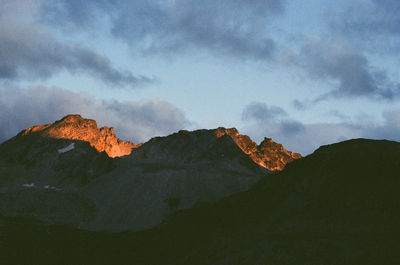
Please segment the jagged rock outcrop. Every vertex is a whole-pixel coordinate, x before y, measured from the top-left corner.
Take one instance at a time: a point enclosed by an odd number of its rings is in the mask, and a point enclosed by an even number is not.
[[[225,145],[237,145],[238,149],[232,147],[231,151],[226,151],[223,155],[229,155],[234,149],[236,153],[240,150],[250,157],[252,161],[259,165],[272,171],[278,170],[282,170],[286,164],[294,160],[303,157],[299,154],[288,151],[280,144],[276,143],[269,138],[265,138],[258,146],[248,135],[241,135],[236,128],[226,128],[220,127],[216,129],[208,130],[203,129],[190,132],[191,131],[182,130],[176,133],[166,137],[156,137],[134,150],[132,156],[140,158],[148,158],[164,160],[194,161],[200,157],[207,155],[209,156],[218,149],[222,141],[226,141]]]
[[[253,161],[261,166],[273,171],[278,170],[283,170],[286,164],[294,160],[302,157],[301,154],[292,152],[285,149],[282,145],[275,142],[270,138],[266,138],[258,145],[254,142],[253,142],[249,136],[239,134],[236,128],[226,129],[221,127],[216,129],[214,133],[218,138],[225,134],[231,136],[236,143],[242,150],[244,153],[248,154]]]
[[[131,142],[127,141],[123,141],[116,137],[113,128],[105,127],[98,128],[96,121],[91,119],[85,119],[76,114],[74,115],[71,114],[66,116],[60,120],[50,124],[44,125],[33,126],[21,132],[18,136],[37,135],[58,139],[79,140],[89,142],[91,146],[100,152],[106,152],[109,157],[118,157],[130,154],[133,148],[138,146]]]

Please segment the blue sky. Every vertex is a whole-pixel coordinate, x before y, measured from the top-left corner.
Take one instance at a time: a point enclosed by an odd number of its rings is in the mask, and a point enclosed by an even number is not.
[[[264,137],[271,137],[291,150],[308,154],[321,145],[357,137],[400,140],[400,84],[400,42],[400,2],[393,0],[309,1],[265,0],[156,0],[152,1],[60,0],[52,1],[2,0],[0,7],[0,141],[6,140],[30,125],[52,122],[69,113],[79,113],[86,117],[96,119],[100,125],[113,126],[121,138],[140,143],[158,135],[166,135],[181,129],[235,127],[258,142]]]

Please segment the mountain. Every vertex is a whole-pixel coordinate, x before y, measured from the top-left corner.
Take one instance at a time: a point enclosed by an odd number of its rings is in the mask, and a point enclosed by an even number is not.
[[[174,160],[189,161],[195,159],[200,156],[205,156],[210,155],[209,148],[210,144],[212,144],[209,140],[213,139],[216,140],[220,138],[232,139],[237,146],[257,164],[272,171],[277,170],[282,170],[286,164],[294,160],[303,157],[299,154],[288,151],[280,144],[276,143],[270,138],[265,138],[258,146],[248,135],[241,135],[236,128],[227,128],[220,127],[213,130],[199,130],[192,132],[183,130],[177,133],[167,137],[155,137],[133,152],[137,157],[150,157],[154,159],[167,160]],[[210,149],[216,150],[214,147]],[[194,148],[190,150],[191,146]]]
[[[130,154],[132,149],[138,146],[131,142],[125,142],[117,138],[113,128],[106,127],[98,128],[96,121],[89,119],[85,119],[76,114],[77,115],[68,115],[52,124],[52,123],[44,125],[33,126],[21,132],[17,137],[21,137],[31,135],[37,135],[43,137],[58,139],[80,140],[87,142],[99,152],[106,152],[109,157],[118,157]]]
[[[397,264],[400,260],[398,241],[400,237],[400,213],[399,209],[400,193],[400,143],[382,140],[356,139],[321,147],[312,154],[289,164],[282,172],[264,178],[247,191],[230,196],[220,201],[180,212],[170,218],[162,225],[154,229],[140,233],[132,234],[129,242],[131,247],[141,246],[134,254],[127,256],[139,264],[153,263],[160,264],[357,264]]]
[[[16,136],[0,145],[0,200],[0,213],[6,216],[17,216],[35,219],[50,224],[64,224],[91,230],[107,230],[112,231],[137,230],[152,227],[163,222],[167,216],[179,210],[189,208],[200,202],[213,202],[230,195],[246,190],[263,178],[273,170],[281,169],[287,163],[302,156],[285,150],[281,145],[268,139],[258,146],[247,136],[241,134],[235,129],[218,128],[213,130],[181,131],[165,137],[156,137],[145,143],[136,145],[130,142],[125,142],[117,138],[112,128],[105,127],[99,128],[94,120],[85,119],[78,115],[69,115],[51,124],[34,126],[22,131]]]
[[[118,233],[88,232],[66,227],[48,226],[21,219],[2,219],[3,242],[7,242],[7,257],[20,264],[38,263],[43,264],[148,264],[324,264],[398,264],[400,260],[398,241],[400,237],[399,189],[400,185],[400,142],[356,139],[321,147],[312,154],[289,164],[282,172],[265,177],[247,191],[232,195],[215,202],[199,204],[192,208],[180,211],[169,217],[163,224],[146,231]],[[42,244],[38,246],[35,242],[39,238]],[[22,247],[24,255],[18,255]]]

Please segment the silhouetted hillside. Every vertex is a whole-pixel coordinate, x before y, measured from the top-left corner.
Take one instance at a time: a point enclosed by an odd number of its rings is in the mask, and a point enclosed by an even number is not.
[[[398,191],[400,186],[400,143],[395,142],[358,139],[322,147],[309,156],[289,164],[284,171],[264,178],[249,190],[223,199],[215,203],[199,204],[191,209],[180,211],[171,217],[163,224],[153,229],[134,233],[130,232],[114,234],[97,232],[93,233],[61,227],[48,227],[30,223],[23,225],[15,220],[7,220],[8,224],[2,227],[3,242],[7,242],[8,257],[23,264],[27,257],[31,257],[34,263],[47,264],[55,263],[60,264],[88,263],[95,264],[308,264],[396,264],[400,262],[398,245],[400,213],[399,208],[400,196]],[[23,256],[18,255],[19,251],[25,252]]]

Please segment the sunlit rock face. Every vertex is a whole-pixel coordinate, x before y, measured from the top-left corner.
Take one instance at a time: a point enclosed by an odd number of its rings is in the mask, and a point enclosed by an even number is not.
[[[52,124],[34,126],[30,127],[19,134],[21,136],[31,135],[36,134],[45,137],[61,139],[79,140],[89,142],[91,146],[95,148],[97,151],[101,152],[105,151],[109,157],[118,157],[128,155],[131,153],[132,149],[138,146],[131,142],[127,141],[123,141],[116,137],[113,128],[106,127],[98,128],[97,124],[95,120],[87,119],[82,118],[80,115],[68,115]]]
[[[302,157],[299,153],[295,153],[290,151],[287,151],[282,145],[275,142],[271,138],[266,138],[258,145],[248,136],[239,134],[236,128],[231,128],[227,129],[220,127],[213,132],[218,137],[225,135],[229,135],[242,150],[244,153],[248,154],[253,161],[261,166],[273,171],[278,170],[283,170],[286,164],[294,160]]]

